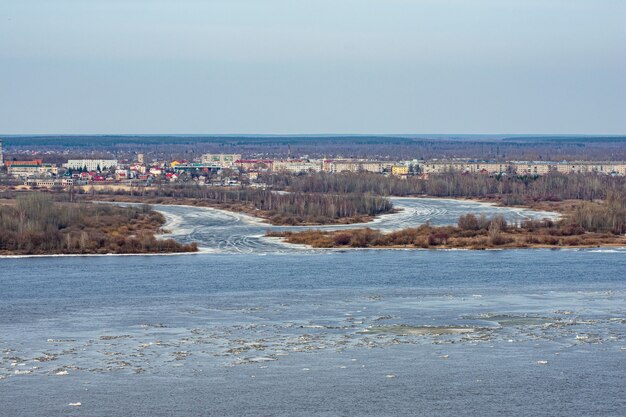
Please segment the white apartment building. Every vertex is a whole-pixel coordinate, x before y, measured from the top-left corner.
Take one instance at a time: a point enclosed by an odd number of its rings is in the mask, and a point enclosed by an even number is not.
[[[511,168],[513,172],[519,175],[544,175],[550,173],[554,169],[555,165],[553,162],[535,162],[521,161],[511,162]]]
[[[437,162],[430,161],[426,161],[421,167],[423,174],[439,174],[449,172],[465,172],[468,170],[465,163],[459,162],[435,161]]]
[[[348,159],[350,160],[323,160],[323,171],[334,173],[345,172],[367,172],[382,173],[385,168],[391,169],[393,162],[368,161]]]
[[[272,164],[272,170],[278,172],[292,172],[296,173],[305,172],[317,172],[321,171],[321,161],[297,160],[274,160]]]
[[[69,169],[78,169],[85,168],[89,171],[95,171],[99,168],[101,170],[109,169],[114,168],[118,165],[118,161],[113,159],[112,160],[98,159],[72,159],[67,162],[62,166]]]

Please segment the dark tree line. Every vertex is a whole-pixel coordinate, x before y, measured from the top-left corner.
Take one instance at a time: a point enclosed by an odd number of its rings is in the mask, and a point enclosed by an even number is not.
[[[432,176],[428,179],[388,177],[371,173],[346,173],[336,174],[318,173],[309,175],[270,175],[263,179],[276,188],[305,193],[319,192],[324,193],[368,193],[384,196],[412,196],[425,195],[439,197],[499,197],[504,204],[521,204],[533,201],[557,201],[569,199],[588,200],[606,199],[613,194],[626,194],[626,177],[589,174],[578,174],[564,175],[556,173],[542,176],[492,176],[477,174],[446,173]]]
[[[249,188],[234,189],[214,188],[197,185],[168,185],[161,188],[131,193],[145,197],[162,197],[185,198],[216,204],[242,204],[247,207],[260,211],[275,224],[327,223],[344,219],[358,218],[362,216],[374,216],[393,211],[393,205],[387,198],[359,193],[331,193],[307,192],[281,193],[265,189]],[[122,194],[126,192],[117,192]]]

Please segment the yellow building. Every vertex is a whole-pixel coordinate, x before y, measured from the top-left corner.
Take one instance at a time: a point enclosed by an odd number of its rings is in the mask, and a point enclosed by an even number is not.
[[[397,176],[404,176],[408,175],[409,169],[409,167],[405,165],[396,165],[392,166],[391,171],[392,175]]]

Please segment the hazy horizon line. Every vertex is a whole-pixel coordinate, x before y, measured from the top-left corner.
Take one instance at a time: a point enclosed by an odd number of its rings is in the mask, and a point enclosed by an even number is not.
[[[119,137],[130,136],[160,137],[165,136],[192,137],[294,137],[360,137],[377,136],[398,137],[421,136],[488,136],[495,137],[504,136],[531,137],[535,136],[550,137],[619,137],[626,136],[626,132],[622,133],[14,133],[8,134],[0,133],[0,138],[5,137],[40,137],[63,136],[71,137],[84,136],[115,136]]]

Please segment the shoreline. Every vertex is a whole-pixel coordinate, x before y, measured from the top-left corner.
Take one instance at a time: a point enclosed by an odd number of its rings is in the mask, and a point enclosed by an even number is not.
[[[377,251],[423,251],[442,252],[451,251],[478,252],[484,252],[525,251],[591,251],[596,250],[608,253],[626,253],[626,244],[615,245],[599,246],[556,247],[542,246],[532,247],[490,248],[479,249],[461,248],[429,248],[407,247],[398,246],[394,247],[366,247],[362,248],[344,247],[324,248],[306,247],[306,249],[316,253],[306,252],[298,252],[298,254],[309,254],[359,252],[374,250]],[[56,258],[79,257],[129,257],[152,256],[185,256],[189,255],[202,256],[210,255],[237,256],[248,256],[252,255],[261,256],[285,256],[285,254],[279,253],[226,253],[200,249],[196,252],[147,253],[115,254],[117,253],[101,254],[48,254],[26,255],[0,255],[0,260],[35,258]],[[307,245],[293,244],[302,247]]]
[[[115,253],[93,254],[32,254],[0,255],[0,259],[40,258],[63,257],[107,257],[130,256],[128,257],[137,256],[165,256],[188,255],[196,255],[206,253],[200,249],[195,252],[161,252],[157,253],[153,252],[139,253]]]
[[[345,246],[323,247],[317,247],[304,243],[295,243],[289,242],[286,238],[274,236],[265,236],[282,240],[282,242],[303,247],[309,250],[326,251],[337,251],[341,252],[346,251],[384,250],[422,251],[470,251],[474,252],[487,251],[540,250],[562,251],[563,250],[582,250],[605,249],[624,249],[626,252],[626,242],[616,243],[609,243],[597,245],[581,245],[553,246],[544,244],[523,246],[493,247],[456,247],[452,246],[418,247],[406,245],[378,246],[355,247]]]
[[[437,247],[423,248],[419,247],[403,246],[341,247],[321,248],[299,243],[288,242],[282,237],[269,237],[265,235],[259,235],[266,239],[272,239],[276,243],[280,243],[305,250],[333,252],[340,252],[350,250],[367,250],[371,249],[382,250],[440,250],[444,251],[455,250],[497,250],[495,251],[520,249],[551,250],[581,250],[606,249],[617,249],[626,248],[626,244],[618,243],[609,243],[600,245],[561,246],[537,245],[522,247],[489,247],[477,249],[462,247],[449,247],[442,245]],[[197,209],[213,211],[234,217],[241,221],[259,226],[270,226],[261,219],[248,213],[226,210],[221,208],[182,204],[152,204],[154,210],[165,216],[167,223],[160,228],[168,232],[157,236],[159,238],[175,238],[177,227],[170,222],[175,220],[166,213],[158,209],[158,206],[171,207],[187,207],[191,209]],[[159,256],[182,255],[219,254],[223,253],[208,247],[198,246],[198,252],[127,253],[83,254],[6,254],[0,255],[0,259],[79,256],[96,256],[100,257],[113,256]],[[507,208],[509,206],[501,206],[492,201],[483,201],[466,198],[447,198],[420,196],[422,197],[392,197],[396,199],[413,199],[436,200],[465,201],[497,207]],[[145,203],[137,202],[101,201],[106,204],[132,205]],[[383,218],[394,213],[388,213],[377,217],[373,222],[375,224]],[[347,228],[341,229],[342,232],[348,232],[355,229]],[[361,224],[367,228],[368,223]],[[95,204],[99,201],[90,201]],[[292,226],[281,226],[288,228]],[[240,253],[244,254],[254,254],[252,253]]]

